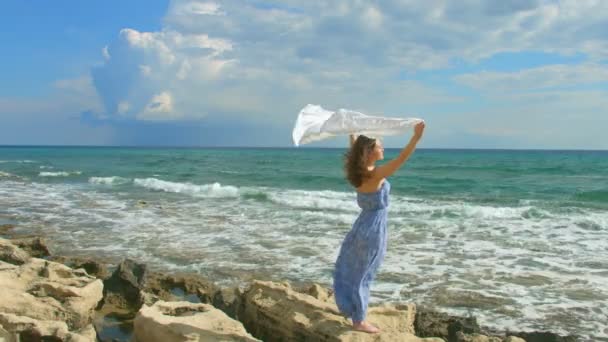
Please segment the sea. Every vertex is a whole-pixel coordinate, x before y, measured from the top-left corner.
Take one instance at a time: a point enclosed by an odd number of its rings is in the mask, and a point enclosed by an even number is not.
[[[355,191],[345,179],[343,169],[344,148],[188,148],[4,146],[0,148],[0,224],[14,224],[17,233],[46,235],[53,254],[100,257],[116,261],[129,257],[159,270],[200,273],[220,285],[233,286],[256,278],[300,283],[315,282],[330,287],[334,263],[341,243],[359,213]],[[418,149],[397,173],[389,178],[391,186],[388,226],[388,253],[372,286],[372,304],[412,302],[452,314],[476,316],[481,325],[494,329],[517,331],[548,331],[579,336],[581,341],[608,341],[608,151]],[[397,156],[399,149],[386,149],[383,163]]]

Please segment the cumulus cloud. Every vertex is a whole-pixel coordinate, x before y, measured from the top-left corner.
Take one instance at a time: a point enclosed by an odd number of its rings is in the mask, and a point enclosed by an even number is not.
[[[586,60],[580,65],[550,65],[528,70],[469,72],[446,80],[486,93],[490,89],[520,92],[531,89],[552,88],[600,82],[607,74],[604,62],[608,59],[608,45],[604,38],[608,33],[608,3],[588,0],[483,2],[475,0],[451,1],[415,1],[389,0],[378,2],[347,0],[221,1],[172,0],[170,4],[161,30],[147,33],[130,27],[120,30],[116,39],[103,49],[104,63],[92,71],[93,83],[102,100],[105,114],[113,119],[154,121],[205,120],[212,117],[245,118],[261,122],[290,122],[301,107],[308,103],[320,103],[330,108],[345,107],[379,113],[411,114],[406,110],[415,110],[469,101],[461,93],[417,80],[414,76],[421,72],[445,69],[464,64],[472,67],[497,53],[541,52],[562,55],[583,54]],[[491,127],[480,127],[477,132],[497,132]],[[516,100],[500,97],[497,101]],[[516,101],[529,101],[520,96]]]

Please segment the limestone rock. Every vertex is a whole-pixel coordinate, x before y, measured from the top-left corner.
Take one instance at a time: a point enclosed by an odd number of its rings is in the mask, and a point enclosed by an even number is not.
[[[506,338],[505,342],[526,342],[526,340],[522,339],[523,338],[512,336],[510,336]]]
[[[168,274],[157,272],[151,272],[146,275],[145,282],[145,291],[153,294],[166,301],[189,299],[184,297],[192,297],[188,301],[192,302],[211,303],[215,294],[218,289],[209,281],[203,277],[195,274]]]
[[[104,280],[104,302],[108,302],[119,306],[135,308],[136,310],[140,308],[143,302],[142,296],[140,292],[144,288],[145,278],[147,273],[147,269],[146,265],[138,263],[129,259],[125,259],[118,266],[110,278]]]
[[[415,306],[411,304],[398,307],[385,306],[381,307],[373,307],[368,310],[368,321],[376,325],[383,331],[379,334],[370,334],[353,331],[351,322],[340,314],[335,303],[322,301],[312,296],[294,291],[288,284],[258,281],[254,281],[244,293],[237,308],[237,317],[253,335],[265,341],[396,341],[412,342],[417,341],[444,341],[436,338],[421,339],[413,335],[414,328]]]
[[[225,313],[232,318],[236,318],[236,308],[238,304],[238,299],[241,295],[240,291],[237,286],[236,288],[218,289],[214,294],[212,300],[212,305],[217,308],[221,310]]]
[[[158,301],[152,306],[143,306],[138,313],[134,322],[134,332],[135,340],[139,342],[170,342],[193,341],[238,341],[247,342],[259,341],[248,334],[241,323],[230,318],[221,311],[208,304],[184,302],[170,302]]]
[[[74,257],[60,256],[52,256],[49,260],[61,263],[71,268],[76,269],[83,268],[88,274],[100,279],[107,279],[110,275],[106,265],[103,263],[93,259],[89,258]]]
[[[451,342],[457,340],[457,333],[461,332],[465,334],[479,334],[481,329],[477,322],[475,317],[457,317],[448,315],[444,313],[438,312],[424,308],[418,308],[415,321],[416,322],[415,327],[416,335],[425,337],[429,336],[440,337]]]
[[[488,336],[480,334],[473,334],[469,335],[465,334],[460,331],[456,333],[456,342],[503,342],[503,339],[499,337],[493,336]]]
[[[11,314],[0,313],[0,341],[4,338],[7,342],[28,341],[39,341],[96,342],[96,332],[91,324],[80,330],[71,332],[65,322],[50,320],[38,320],[23,316],[19,316]]]
[[[11,243],[10,240],[2,239],[0,237],[0,261],[2,261],[16,265],[22,265],[26,263],[30,259],[30,255],[28,253]]]
[[[91,323],[93,312],[98,303],[102,298],[103,285],[101,281],[61,264],[31,257],[26,263],[19,265],[13,265],[0,261],[0,306],[1,324],[6,332],[14,336],[31,336],[35,338],[42,336],[53,336],[66,339],[70,336],[74,340],[78,338],[88,338],[78,332],[82,329],[86,329]],[[0,240],[3,246],[8,246],[8,242]],[[20,253],[24,251],[12,245]]]
[[[533,332],[523,332],[508,334],[513,336],[511,337],[517,337],[523,339],[527,342],[575,342],[579,339],[575,336],[563,336],[550,332],[544,332],[537,331]]]
[[[31,257],[42,258],[50,256],[50,253],[45,241],[43,238],[34,236],[34,237],[13,238],[9,241],[14,245],[17,246],[27,252]]]

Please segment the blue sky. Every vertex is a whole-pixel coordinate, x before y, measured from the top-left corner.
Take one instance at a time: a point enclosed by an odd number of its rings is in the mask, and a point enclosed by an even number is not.
[[[605,133],[608,123],[608,2],[590,1],[396,1],[291,0],[277,1],[106,1],[7,1],[0,16],[3,61],[0,65],[0,145],[177,145],[200,146],[292,146],[291,133],[298,111],[310,102],[330,109],[347,108],[377,115],[400,117],[421,117],[428,123],[422,148],[608,149]],[[345,146],[347,139],[341,136],[308,146]],[[408,142],[406,137],[385,137],[385,146],[398,147]]]

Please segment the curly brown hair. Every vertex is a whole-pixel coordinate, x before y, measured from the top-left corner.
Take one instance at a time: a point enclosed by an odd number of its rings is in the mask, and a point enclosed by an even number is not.
[[[368,157],[373,150],[376,144],[376,140],[363,135],[359,135],[354,143],[344,156],[344,169],[346,177],[350,184],[357,188],[367,179],[372,175],[366,168],[366,164]]]

